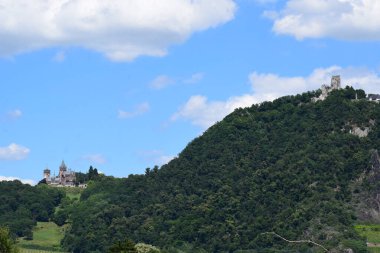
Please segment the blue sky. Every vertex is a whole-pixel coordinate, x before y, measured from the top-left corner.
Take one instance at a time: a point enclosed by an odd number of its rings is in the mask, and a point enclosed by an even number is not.
[[[152,0],[105,1],[95,0],[1,0],[0,5],[0,181],[18,178],[28,182],[38,182],[42,177],[42,170],[48,166],[54,173],[63,159],[72,170],[85,172],[91,164],[106,174],[121,177],[144,172],[145,168],[163,164],[180,153],[189,141],[202,134],[205,129],[237,108],[282,96],[317,89],[334,74],[341,74],[343,83],[374,93],[380,93],[380,17],[380,3],[375,0],[290,0],[286,1],[264,0],[169,0],[161,2]]]

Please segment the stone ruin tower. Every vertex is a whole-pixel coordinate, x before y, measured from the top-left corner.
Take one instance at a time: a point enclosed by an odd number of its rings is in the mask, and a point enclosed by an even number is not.
[[[331,83],[331,89],[333,90],[342,88],[341,87],[341,80],[340,75],[335,75],[337,76],[332,76]]]
[[[331,85],[329,86],[325,84],[321,86],[321,93],[319,97],[316,97],[312,98],[312,102],[322,101],[326,99],[329,93],[334,90],[337,90],[341,89],[341,80],[340,75],[336,75],[331,77]]]

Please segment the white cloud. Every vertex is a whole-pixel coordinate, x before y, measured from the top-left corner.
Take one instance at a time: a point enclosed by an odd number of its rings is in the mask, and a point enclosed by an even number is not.
[[[266,16],[274,19],[273,29],[275,33],[292,35],[301,40],[305,38],[315,38],[328,37],[349,40],[380,40],[380,1],[376,0],[289,0],[283,10],[275,13],[271,12],[267,12]]]
[[[220,25],[233,19],[236,9],[236,5],[233,0],[167,0],[163,1],[149,0],[107,1],[93,0],[0,0],[0,55],[7,56],[48,47],[72,46],[85,48],[101,52],[111,59],[117,61],[132,60],[140,55],[157,56],[165,55],[169,46],[183,42],[195,32],[201,31]]]
[[[64,51],[60,51],[56,53],[53,58],[53,61],[57,62],[61,62],[65,61],[66,57],[66,55]]]
[[[150,82],[149,87],[156,90],[160,90],[168,87],[169,86],[181,84],[195,84],[200,82],[204,77],[204,73],[200,72],[199,72],[192,74],[190,77],[186,78],[175,78],[165,75],[160,75],[158,76]]]
[[[15,177],[10,177],[0,176],[0,181],[11,181],[18,180],[22,182],[24,184],[36,185],[36,182],[34,180],[28,179],[22,179]]]
[[[173,79],[168,76],[164,75],[158,75],[154,80],[153,79],[149,85],[150,88],[158,90],[165,88],[170,85],[174,84],[176,82]]]
[[[83,159],[89,161],[91,163],[101,164],[105,164],[107,161],[107,159],[101,154],[91,154],[83,156]]]
[[[220,120],[225,116],[230,113],[236,108],[241,107],[246,107],[252,105],[255,101],[252,95],[247,94],[239,97],[232,97],[225,101],[213,101],[209,102],[207,97],[199,95],[193,96],[174,114],[171,118],[174,121],[182,118],[185,119],[190,120],[192,124],[199,126],[203,128],[207,128],[216,122]]]
[[[23,146],[13,143],[6,147],[0,147],[0,160],[21,160],[25,159],[29,155],[30,151],[31,150]]]
[[[152,163],[159,166],[166,164],[176,157],[174,156],[164,154],[164,152],[160,150],[146,150],[144,151],[138,152],[138,154],[137,155],[143,160],[147,162]]]
[[[287,95],[293,95],[312,90],[319,89],[322,84],[329,84],[332,75],[341,75],[343,86],[349,85],[357,88],[363,89],[368,93],[380,93],[380,78],[379,73],[363,68],[356,68],[352,67],[344,68],[337,66],[315,69],[311,74],[305,77],[301,76],[289,77],[285,77],[270,73],[263,74],[254,72],[249,75],[249,80],[252,87],[252,91],[243,95],[231,97],[224,101],[208,101],[207,97],[198,95],[190,98],[171,118],[173,121],[181,119],[189,121],[194,125],[199,126],[204,129],[208,128],[216,122],[221,120],[235,109],[241,107],[246,107],[265,101],[271,101],[279,97]]]
[[[194,84],[200,82],[204,77],[204,73],[198,72],[199,73],[195,73],[189,78],[184,80],[183,82],[187,84]]]
[[[13,109],[15,110],[8,111],[7,114],[7,118],[10,119],[17,119],[21,117],[22,115],[22,111],[19,109]]]
[[[143,114],[149,111],[150,110],[150,106],[148,102],[143,102],[145,103],[138,104],[133,111],[127,111],[119,110],[118,113],[118,117],[119,119],[123,119],[135,117]]]

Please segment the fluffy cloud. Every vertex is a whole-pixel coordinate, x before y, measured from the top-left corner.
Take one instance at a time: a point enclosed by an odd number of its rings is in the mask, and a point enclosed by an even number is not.
[[[152,89],[156,90],[160,90],[168,87],[169,86],[179,85],[184,84],[195,84],[201,82],[204,77],[204,73],[200,72],[198,72],[193,74],[189,77],[185,78],[172,77],[165,75],[160,75],[158,76],[149,83],[149,87]]]
[[[20,118],[22,115],[22,111],[18,109],[13,109],[15,110],[8,111],[6,116],[7,116],[8,119],[12,119],[12,120]]]
[[[151,82],[149,85],[150,88],[158,90],[165,88],[170,85],[174,84],[176,82],[173,79],[168,76],[164,75],[159,75],[152,81]]]
[[[195,125],[199,126],[205,129],[221,119],[228,114],[232,112],[235,108],[242,107],[246,107],[252,105],[255,101],[252,95],[247,94],[242,96],[229,98],[227,101],[208,101],[207,97],[198,95],[192,97],[170,118],[174,121],[181,118],[189,120]]]
[[[267,12],[266,15],[274,19],[273,30],[279,34],[286,34],[294,36],[298,39],[328,37],[351,40],[380,40],[380,1],[376,0],[289,0],[283,10],[276,12]]]
[[[22,179],[15,177],[10,177],[0,176],[0,181],[11,181],[18,180],[25,184],[35,185],[37,183],[33,180],[29,179]]]
[[[194,73],[190,78],[186,79],[183,80],[184,83],[189,84],[195,84],[201,81],[204,77],[204,73],[198,72],[199,73]]]
[[[95,0],[0,0],[0,55],[7,56],[19,53],[48,47],[71,46],[81,47],[101,52],[111,59],[117,61],[132,60],[140,55],[159,56],[165,55],[168,47],[173,44],[182,42],[195,32],[218,26],[233,19],[236,8],[234,0],[216,0],[212,1],[204,0],[167,0],[163,1],[149,0],[133,0],[121,1],[113,0],[107,1]]]
[[[340,74],[342,78],[342,86],[348,85],[363,89],[369,93],[378,93],[380,85],[380,78],[379,73],[362,68],[344,68],[337,66],[333,66],[328,68],[320,68],[316,69],[309,75],[305,77],[301,76],[289,77],[285,77],[270,73],[260,73],[254,72],[249,75],[249,80],[252,87],[252,91],[243,95],[231,97],[224,101],[208,101],[207,97],[198,95],[191,97],[171,118],[173,121],[181,119],[189,121],[194,125],[198,126],[205,129],[212,125],[216,122],[221,120],[235,109],[241,107],[247,107],[253,104],[265,101],[271,101],[279,97],[287,95],[293,95],[312,90],[316,90],[323,84],[329,84],[332,75]]]
[[[21,160],[26,159],[30,152],[30,149],[14,143],[13,143],[6,147],[0,147],[0,160]]]
[[[104,164],[108,161],[107,160],[103,155],[99,154],[91,154],[83,156],[83,160],[89,161],[91,163],[100,164]]]
[[[148,102],[143,102],[145,103],[138,104],[133,111],[127,111],[119,110],[118,113],[118,117],[119,119],[123,119],[135,117],[143,114],[149,111],[150,110],[150,106]]]
[[[137,154],[140,158],[146,162],[152,163],[159,166],[166,164],[172,160],[176,156],[166,155],[165,155],[163,151],[159,150],[145,150],[147,151],[142,151]]]

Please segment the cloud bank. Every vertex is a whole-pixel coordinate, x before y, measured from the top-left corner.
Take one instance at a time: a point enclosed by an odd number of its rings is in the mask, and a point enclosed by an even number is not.
[[[249,80],[252,90],[248,93],[239,96],[235,96],[219,101],[209,101],[206,96],[199,95],[191,96],[188,100],[171,118],[172,121],[181,120],[189,121],[194,125],[206,129],[218,121],[222,120],[225,116],[232,112],[237,108],[242,108],[252,106],[250,105],[266,101],[271,101],[282,96],[289,95],[294,95],[308,91],[318,89],[323,84],[329,84],[332,75],[341,75],[343,86],[349,85],[359,89],[363,89],[368,93],[379,93],[380,79],[379,73],[363,68],[357,68],[351,67],[345,68],[338,66],[332,66],[327,68],[319,68],[314,70],[307,76],[300,76],[286,77],[271,73],[262,73],[254,72],[249,75]]]
[[[167,52],[167,48],[171,45],[181,43],[194,33],[220,25],[233,19],[236,10],[236,6],[233,0],[167,0],[163,1],[149,0],[127,0],[123,1],[113,0],[105,1],[97,0],[0,0],[0,56],[9,56],[24,52],[51,47],[65,47],[69,46],[82,47],[100,52],[110,59],[117,61],[129,61],[141,55],[156,56],[164,56]]]
[[[30,152],[30,149],[20,145],[13,143],[6,147],[0,147],[0,160],[21,160],[26,159]]]
[[[22,182],[24,184],[28,184],[32,185],[32,186],[36,184],[36,182],[30,179],[22,179],[15,177],[10,177],[0,176],[0,181],[11,181],[18,180]]]
[[[327,37],[345,40],[380,40],[380,1],[376,0],[288,0],[283,10],[272,12],[267,12],[264,14],[274,20],[273,30],[276,34],[284,34],[293,36],[300,40],[307,38],[318,38]]]

